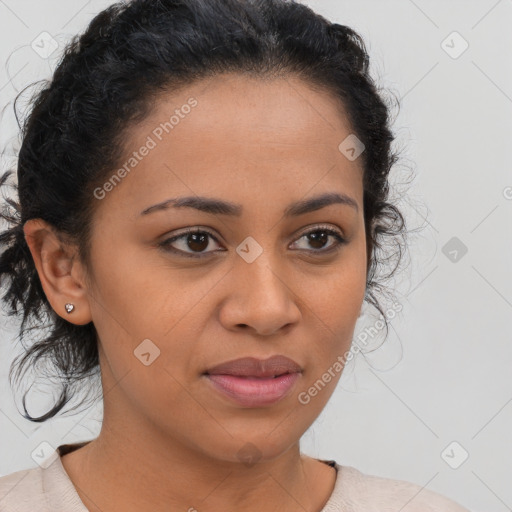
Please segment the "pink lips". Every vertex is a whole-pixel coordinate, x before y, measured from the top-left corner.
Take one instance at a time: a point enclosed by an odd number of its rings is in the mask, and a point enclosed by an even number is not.
[[[215,388],[241,405],[249,407],[256,407],[274,404],[285,397],[300,377],[302,369],[296,362],[284,356],[274,356],[265,360],[261,360],[254,358],[243,358],[220,364],[206,371],[205,375]]]

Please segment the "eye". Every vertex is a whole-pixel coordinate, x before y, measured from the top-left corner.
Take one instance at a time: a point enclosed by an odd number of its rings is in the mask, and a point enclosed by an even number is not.
[[[309,252],[323,254],[329,253],[340,249],[342,245],[347,243],[344,237],[340,233],[340,232],[329,227],[323,226],[318,226],[302,234],[298,240],[305,239],[307,244],[310,244],[315,249],[312,251],[306,248],[305,250]],[[328,241],[329,237],[335,240],[328,249],[323,248]]]
[[[210,237],[218,244],[217,238],[209,231],[202,228],[191,228],[180,234],[159,243],[158,246],[168,252],[174,253],[180,256],[198,258],[203,258],[216,251],[205,251],[210,245]],[[304,250],[310,253],[327,254],[340,249],[342,245],[347,243],[340,232],[329,227],[318,226],[313,229],[303,233],[295,243],[303,239],[314,248],[313,250],[306,248]],[[330,238],[334,239],[334,243],[327,249],[323,248]],[[181,244],[181,248],[176,248],[171,245],[176,243]],[[220,251],[225,251],[225,249],[220,249]]]
[[[165,240],[159,243],[158,245],[165,250],[173,253],[187,257],[191,257],[200,258],[205,257],[205,253],[195,252],[193,251],[203,251],[209,247],[209,238],[211,238],[218,243],[214,235],[205,229],[197,228],[188,229],[181,234]],[[177,249],[170,246],[175,242],[180,242],[183,248],[192,250],[193,252],[188,252],[182,249]]]

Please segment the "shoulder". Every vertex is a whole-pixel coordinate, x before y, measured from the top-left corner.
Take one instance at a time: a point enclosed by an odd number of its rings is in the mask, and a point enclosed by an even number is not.
[[[48,512],[88,512],[66,472],[59,456],[52,455],[46,459],[44,465],[11,473],[0,478],[0,512]],[[61,453],[59,448],[57,453]]]
[[[43,490],[42,471],[40,467],[28,469],[19,471],[0,477],[0,512],[27,512],[35,510],[36,505],[38,510],[42,510],[41,505],[45,505],[45,498]]]
[[[403,512],[469,512],[468,510],[450,499],[442,495],[410,482],[365,474],[353,467],[337,465],[340,484],[338,491],[342,504],[341,510],[355,510],[360,509],[366,512],[395,512],[399,510]]]

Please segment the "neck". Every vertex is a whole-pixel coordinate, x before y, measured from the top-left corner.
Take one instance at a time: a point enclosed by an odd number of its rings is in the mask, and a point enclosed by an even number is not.
[[[319,461],[300,454],[298,443],[279,457],[252,465],[212,459],[205,455],[186,448],[179,443],[171,443],[168,438],[163,445],[157,437],[147,436],[141,439],[124,428],[119,431],[110,429],[105,423],[98,438],[81,448],[62,457],[62,462],[81,499],[90,512],[125,512],[150,510],[155,512],[243,510],[249,512],[275,511],[288,512],[302,510],[309,512],[317,512],[322,509],[332,492],[336,478],[335,469]]]

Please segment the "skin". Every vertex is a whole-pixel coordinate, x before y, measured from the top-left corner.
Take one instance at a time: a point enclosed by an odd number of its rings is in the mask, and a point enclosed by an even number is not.
[[[199,102],[103,200],[92,198],[97,207],[93,221],[92,268],[89,273],[75,255],[74,246],[61,243],[51,227],[38,218],[26,222],[24,231],[45,292],[54,310],[66,320],[81,325],[93,321],[97,330],[104,397],[104,420],[98,438],[60,459],[86,507],[92,511],[112,512],[149,511],[320,511],[332,493],[336,477],[334,468],[300,453],[299,440],[324,408],[340,377],[341,371],[305,406],[297,397],[319,379],[350,346],[364,297],[367,267],[361,158],[350,162],[337,147],[352,132],[337,98],[292,76],[265,79],[234,74],[225,74],[189,85],[186,89],[159,97],[149,118],[128,131],[127,156],[142,146],[152,131],[192,96]],[[290,357],[304,369],[291,393],[274,405],[254,408],[241,407],[214,389],[202,374],[209,367],[244,356],[265,358],[278,353]],[[162,210],[140,217],[141,210],[170,198],[197,194],[242,204],[244,213],[239,217],[210,214],[187,208]],[[358,209],[338,203],[291,219],[283,218],[283,211],[290,203],[327,192],[345,193],[356,201]],[[204,259],[179,256],[156,246],[158,242],[176,235],[188,227],[206,228],[217,238],[189,248],[186,236],[171,246],[188,253],[210,253]],[[338,243],[333,236],[315,245],[304,233],[325,226],[338,231],[347,241],[338,251],[321,253]],[[241,258],[235,249],[250,235],[264,251],[252,264]],[[144,339],[150,339],[161,353],[148,367],[133,353]],[[258,463],[244,464],[237,452],[250,442],[258,452]],[[76,308],[70,315],[65,312],[64,305],[70,301]]]

